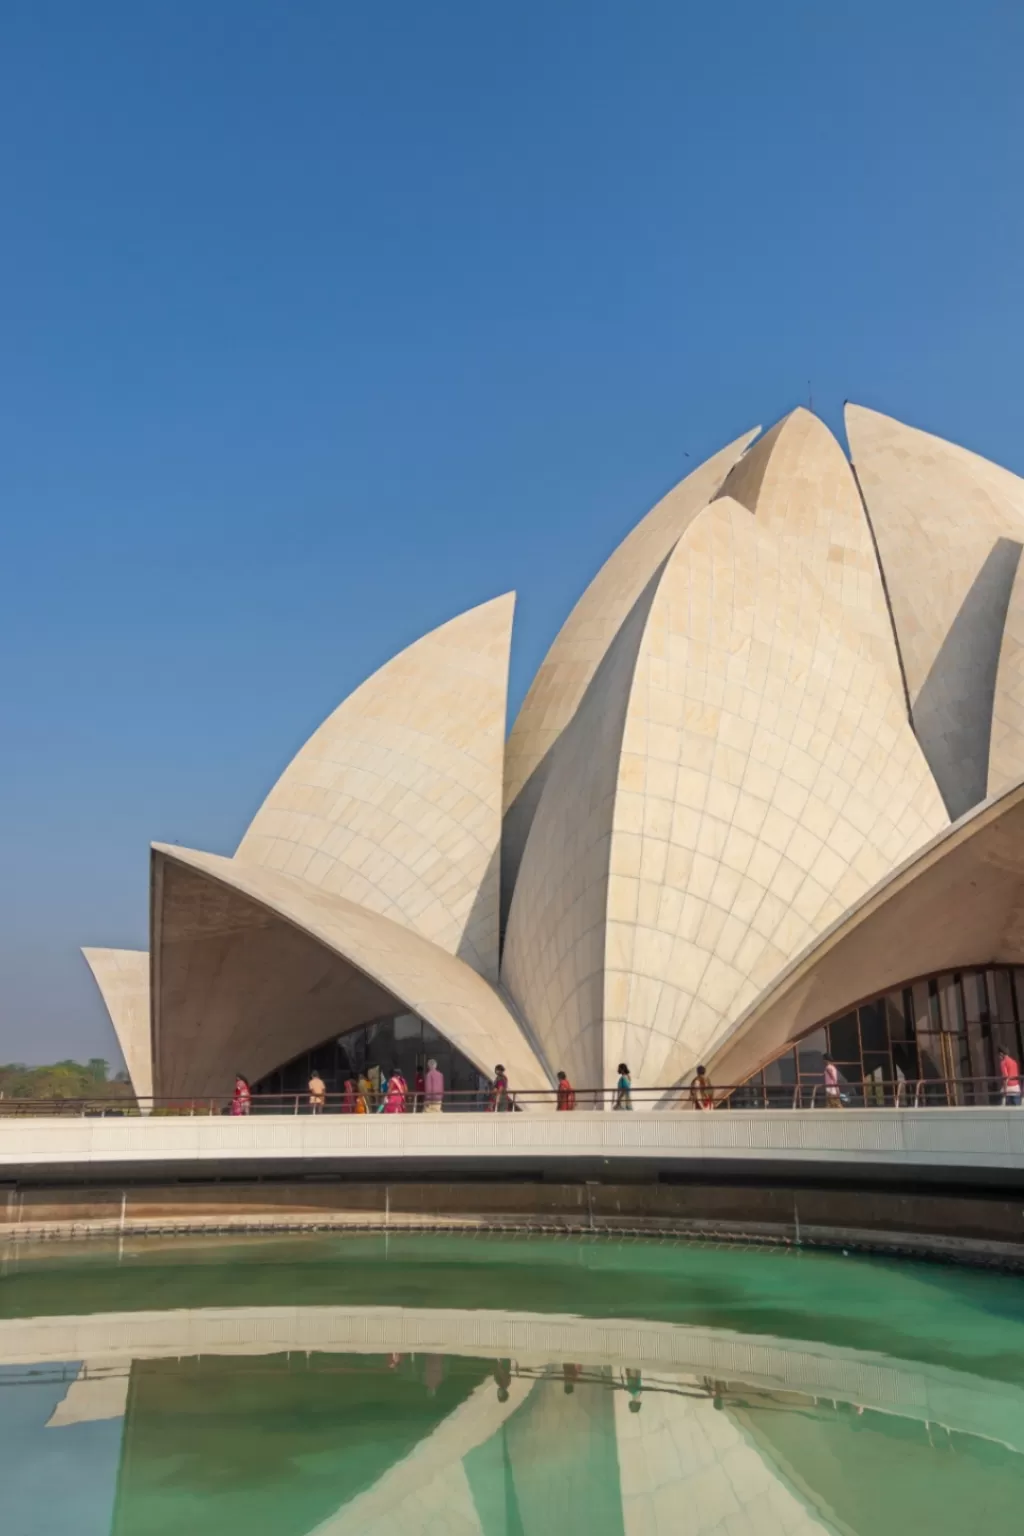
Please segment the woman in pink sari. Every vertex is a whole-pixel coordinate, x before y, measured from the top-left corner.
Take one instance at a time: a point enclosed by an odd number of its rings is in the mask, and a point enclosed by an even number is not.
[[[390,1075],[384,1107],[384,1114],[404,1113],[406,1109],[406,1100],[408,1091],[406,1082],[400,1071],[396,1068]]]
[[[237,1074],[231,1106],[231,1114],[235,1116],[246,1115],[250,1114],[251,1098],[251,1091],[249,1083],[242,1075]]]

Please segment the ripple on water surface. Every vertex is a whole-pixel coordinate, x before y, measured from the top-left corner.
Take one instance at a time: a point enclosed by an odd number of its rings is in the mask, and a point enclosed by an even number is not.
[[[1024,1281],[1012,1276],[823,1254],[651,1242],[497,1237],[353,1236],[185,1238],[6,1249],[0,1269],[0,1494],[3,1536],[433,1536],[565,1536],[798,1533],[1011,1533],[1024,1529]]]

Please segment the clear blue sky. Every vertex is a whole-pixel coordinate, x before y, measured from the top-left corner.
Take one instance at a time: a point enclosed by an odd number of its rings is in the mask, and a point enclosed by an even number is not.
[[[511,702],[515,705],[566,611],[610,548],[671,482],[721,443],[807,399],[837,429],[848,397],[950,436],[1024,473],[1024,7],[1016,0],[514,0],[118,0],[6,0],[0,19],[0,995],[0,1060],[118,1054],[78,945],[147,945],[148,841],[159,838],[230,853],[267,787],[309,730],[365,675],[429,627],[509,587],[519,591]]]

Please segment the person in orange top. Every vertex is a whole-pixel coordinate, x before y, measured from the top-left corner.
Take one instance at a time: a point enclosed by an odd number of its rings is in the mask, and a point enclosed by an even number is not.
[[[557,1090],[557,1111],[569,1111],[574,1110],[576,1102],[575,1092],[564,1071],[558,1071],[557,1076],[558,1085]]]
[[[1005,1047],[999,1047],[999,1064],[1003,1087],[1002,1101],[1003,1105],[1021,1105],[1021,1084],[1019,1064]]]

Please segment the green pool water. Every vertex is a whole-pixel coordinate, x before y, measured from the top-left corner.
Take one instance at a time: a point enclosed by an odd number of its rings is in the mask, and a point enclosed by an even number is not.
[[[800,1533],[1017,1533],[1024,1529],[1024,1280],[1004,1275],[844,1256],[668,1243],[497,1237],[353,1236],[189,1238],[7,1249],[0,1260],[0,1528],[6,1536],[303,1536],[307,1535],[524,1536]]]

